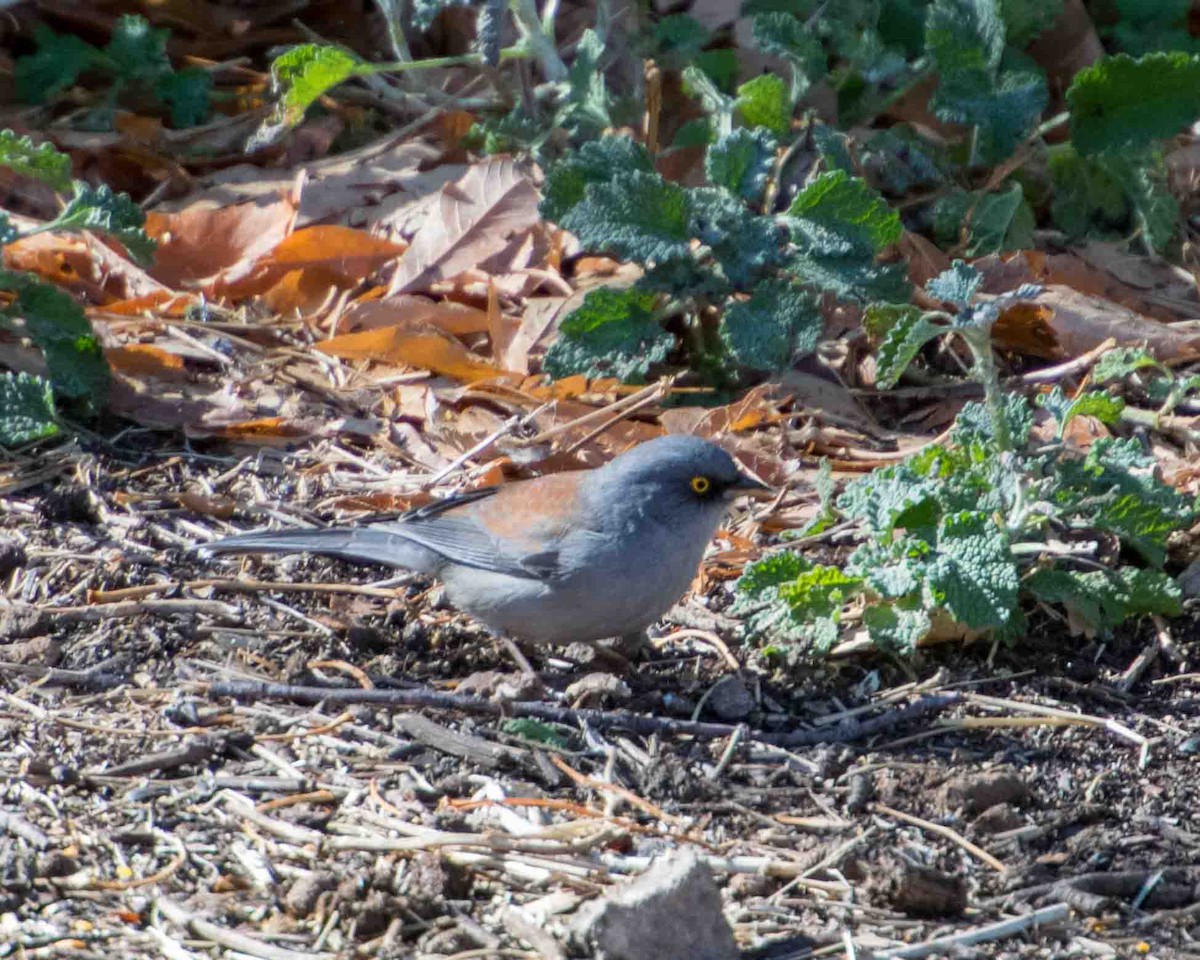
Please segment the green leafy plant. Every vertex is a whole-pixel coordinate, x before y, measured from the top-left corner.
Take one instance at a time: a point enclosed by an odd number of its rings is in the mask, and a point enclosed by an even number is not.
[[[1196,519],[1196,504],[1158,479],[1154,461],[1135,440],[1103,438],[1081,453],[1065,445],[1062,431],[1073,416],[1088,415],[1114,423],[1123,408],[1119,399],[1097,391],[1069,399],[1058,389],[1042,398],[1042,406],[1059,422],[1056,438],[1050,443],[1032,444],[1033,410],[1023,396],[1003,392],[992,357],[989,334],[1005,303],[975,298],[981,277],[973,268],[960,262],[928,284],[928,294],[950,305],[950,310],[922,312],[913,307],[887,304],[868,308],[868,328],[880,339],[879,374],[882,385],[895,382],[927,342],[942,336],[958,336],[968,345],[986,400],[964,407],[947,442],[934,444],[896,465],[851,482],[835,502],[837,515],[856,524],[862,540],[841,568],[813,563],[795,552],[781,552],[748,567],[739,584],[735,611],[746,617],[750,631],[775,649],[794,654],[826,651],[852,622],[879,647],[903,651],[932,636],[982,634],[1002,638],[1017,636],[1024,622],[1024,607],[1038,603],[1065,610],[1072,628],[1090,634],[1108,631],[1130,617],[1150,613],[1175,614],[1181,610],[1180,590],[1164,569],[1168,537]],[[1109,370],[1130,372],[1156,369],[1139,356],[1125,355],[1126,367],[1110,360]],[[1009,299],[1036,293],[1026,288]]]
[[[8,374],[0,382],[0,444],[11,445],[54,435],[60,429],[55,397],[93,409],[103,402],[111,374],[100,345],[80,305],[67,294],[27,273],[0,270],[0,290],[12,295],[11,303],[0,310],[0,326],[11,334],[30,339],[44,356],[47,378]],[[101,232],[120,242],[134,259],[143,264],[150,262],[155,245],[143,230],[144,214],[127,196],[114,194],[108,187],[93,188],[83,182],[70,180],[70,160],[47,144],[36,145],[28,138],[0,131],[0,163],[61,190],[70,187],[74,195],[56,219],[30,230],[19,231],[0,213],[0,247],[42,232],[75,232],[85,230]]]
[[[676,327],[677,344],[694,367],[718,377],[737,367],[776,370],[814,348],[822,327],[819,294],[864,302],[877,298],[905,299],[908,293],[904,267],[877,263],[877,255],[901,237],[900,218],[865,182],[836,169],[818,174],[781,214],[761,213],[762,198],[776,159],[777,139],[767,126],[730,129],[707,148],[708,186],[687,188],[663,179],[643,147],[623,137],[606,137],[588,144],[548,170],[541,213],[573,233],[588,248],[641,264],[646,271],[628,294],[594,290],[566,322],[546,358],[546,369],[555,376],[595,371],[600,364],[630,380],[644,377],[653,363],[663,359],[676,338],[664,334],[664,324]]]
[[[168,108],[170,120],[175,127],[193,126],[206,121],[210,110],[211,78],[206,70],[194,67],[177,71],[172,68],[166,50],[169,30],[151,28],[146,18],[126,14],[116,21],[110,41],[104,48],[97,48],[75,36],[58,34],[41,24],[34,33],[38,48],[34,54],[18,58],[15,73],[18,91],[23,100],[30,103],[44,103],[73,85],[83,72],[96,71],[105,75],[111,83],[102,104],[91,113],[91,124],[111,128],[112,111],[126,93],[149,97]]]

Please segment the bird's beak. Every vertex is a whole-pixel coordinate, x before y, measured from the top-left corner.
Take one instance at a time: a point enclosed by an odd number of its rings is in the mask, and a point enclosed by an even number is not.
[[[773,488],[768,484],[746,473],[742,473],[739,481],[725,490],[724,495],[725,499],[730,500],[744,494],[762,494],[766,492],[772,492]]]

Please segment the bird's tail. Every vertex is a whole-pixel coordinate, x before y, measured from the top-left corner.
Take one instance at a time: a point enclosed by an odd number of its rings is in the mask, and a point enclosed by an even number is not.
[[[378,528],[334,528],[323,529],[299,529],[279,531],[262,530],[213,541],[198,548],[202,555],[306,552],[336,557],[362,563],[387,565],[433,574],[442,562],[441,556],[399,534]]]

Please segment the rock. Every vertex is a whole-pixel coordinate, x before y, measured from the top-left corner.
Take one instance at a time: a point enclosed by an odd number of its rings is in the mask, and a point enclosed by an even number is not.
[[[928,866],[915,863],[905,857],[890,853],[871,868],[867,885],[873,901],[884,903],[910,916],[955,916],[961,914],[967,906],[967,885],[964,877],[946,873]]]
[[[573,933],[592,953],[594,960],[736,960],[739,954],[731,928],[724,917],[720,892],[710,872],[693,850],[684,849],[655,860],[641,876],[582,907],[574,923]]]
[[[726,675],[716,682],[709,692],[706,701],[706,708],[723,722],[740,722],[749,716],[757,707],[754,697],[738,677],[731,675]]]
[[[939,791],[938,800],[940,809],[944,812],[962,811],[969,815],[978,813],[998,804],[1019,802],[1027,795],[1028,787],[1018,774],[1011,768],[996,768],[996,769],[970,773],[955,777],[945,782]]]
[[[1024,823],[1023,819],[1009,803],[1000,803],[987,808],[973,821],[974,828],[983,834],[996,834],[1021,827]]]
[[[288,914],[297,918],[306,918],[316,910],[318,900],[321,894],[335,886],[336,882],[334,878],[325,874],[312,873],[302,875],[293,882],[285,895],[283,905]]]
[[[569,685],[564,692],[566,699],[575,707],[594,706],[604,701],[621,703],[627,701],[632,694],[628,684],[608,672],[591,672]]]

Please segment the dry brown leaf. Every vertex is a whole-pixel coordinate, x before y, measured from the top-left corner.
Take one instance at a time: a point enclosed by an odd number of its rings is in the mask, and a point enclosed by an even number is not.
[[[391,326],[338,336],[317,344],[317,349],[324,353],[344,359],[365,360],[396,364],[427,370],[468,383],[505,376],[517,379],[516,374],[495,367],[438,328],[425,323],[402,323]]]
[[[458,182],[444,186],[438,196],[437,219],[427,219],[401,261],[389,289],[391,294],[424,290],[437,281],[451,278],[467,269],[478,266],[510,245],[513,234],[537,224],[539,193],[531,182],[518,171],[510,157],[493,157],[471,167]]]
[[[179,381],[190,380],[183,357],[153,345],[137,343],[124,345],[106,349],[104,354],[112,368],[127,375]]]
[[[484,311],[448,300],[435,301],[415,295],[403,295],[382,299],[357,301],[343,313],[338,323],[338,329],[346,333],[390,327],[399,324],[427,324],[455,336],[465,336],[489,331],[488,314]],[[509,368],[502,361],[499,366]]]
[[[291,198],[283,197],[266,204],[248,203],[216,210],[196,209],[174,214],[148,213],[146,223],[146,232],[159,242],[151,275],[171,288],[203,288],[212,296],[228,281],[248,272],[292,232],[297,207]]]
[[[1003,312],[994,329],[996,345],[1050,359],[1078,356],[1112,337],[1121,345],[1143,345],[1161,361],[1168,362],[1200,356],[1200,332],[1182,331],[1134,312],[1108,300],[1086,295],[1066,286],[1049,285],[1036,300],[1014,304]]]

